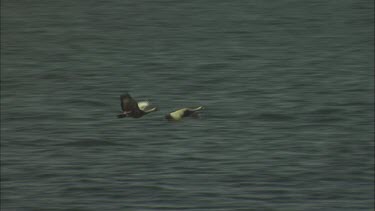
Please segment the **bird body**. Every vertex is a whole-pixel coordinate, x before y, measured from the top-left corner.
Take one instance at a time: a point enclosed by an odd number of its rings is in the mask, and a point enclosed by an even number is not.
[[[123,112],[116,116],[120,118],[128,117],[139,118],[147,114],[158,110],[156,107],[150,108],[150,103],[147,101],[142,101],[138,102],[131,97],[128,93],[125,94],[120,96],[121,105],[122,111]]]
[[[166,115],[165,118],[168,120],[176,121],[180,120],[185,117],[198,117],[198,113],[197,111],[204,109],[202,108],[204,107],[200,106],[196,108],[185,108],[179,109]]]

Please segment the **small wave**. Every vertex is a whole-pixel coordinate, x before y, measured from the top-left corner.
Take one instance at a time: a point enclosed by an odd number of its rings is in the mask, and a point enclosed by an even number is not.
[[[263,114],[259,114],[256,118],[261,120],[276,121],[283,121],[295,119],[295,117],[291,115],[282,114],[276,113],[261,113]]]
[[[63,143],[56,144],[56,146],[74,146],[83,147],[100,146],[111,146],[118,145],[120,144],[113,142],[109,141],[97,140],[88,139],[84,140],[76,140]]]
[[[344,111],[343,109],[335,108],[320,108],[315,110],[311,113],[316,114],[328,114],[343,113]]]
[[[313,122],[335,122],[344,120],[346,116],[345,114],[345,110],[340,108],[331,108],[328,107],[324,108],[319,108],[312,111],[308,113],[306,113],[306,116]]]

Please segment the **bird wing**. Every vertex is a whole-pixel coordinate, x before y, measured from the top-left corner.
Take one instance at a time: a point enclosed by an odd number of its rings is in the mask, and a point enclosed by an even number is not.
[[[202,110],[203,108],[203,106],[200,106],[196,108],[186,108],[186,109],[183,114],[184,117],[196,115],[197,111]]]
[[[148,113],[153,112],[158,110],[158,108],[154,106],[150,106],[152,105],[148,102],[150,101],[140,101],[139,103],[138,101],[138,106],[140,110],[146,113]]]
[[[199,106],[199,107],[193,109],[189,108],[187,109],[190,111],[198,111],[204,109],[204,107],[203,106]]]
[[[182,118],[185,114],[187,110],[188,112],[187,108],[183,108],[178,110],[177,110],[169,114],[174,120],[178,120],[182,119]]]
[[[140,101],[139,103],[138,101],[138,106],[140,110],[145,111],[150,105],[151,104],[147,101]]]
[[[136,111],[134,112],[138,112],[141,109],[139,109],[137,101],[135,101],[129,94],[125,94],[120,96],[121,104],[122,111],[131,112]]]

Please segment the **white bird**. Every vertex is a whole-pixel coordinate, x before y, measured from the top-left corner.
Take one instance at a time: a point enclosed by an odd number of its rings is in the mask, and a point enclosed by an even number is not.
[[[180,120],[185,117],[199,117],[199,115],[198,111],[199,111],[205,108],[202,106],[200,106],[196,108],[182,108],[170,113],[166,115],[165,116],[166,119],[170,121],[176,121]]]

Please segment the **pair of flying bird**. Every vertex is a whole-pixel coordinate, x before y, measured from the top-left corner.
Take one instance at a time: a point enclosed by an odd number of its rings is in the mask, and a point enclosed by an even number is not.
[[[151,107],[149,102],[147,101],[142,101],[138,102],[131,97],[128,93],[125,94],[120,96],[122,112],[116,117],[121,118],[128,117],[139,118],[149,113],[157,111],[159,109],[156,107],[149,108]],[[198,117],[198,111],[204,109],[202,108],[204,107],[200,106],[196,108],[182,108],[165,115],[165,118],[170,121],[176,121],[180,120],[185,117]]]

